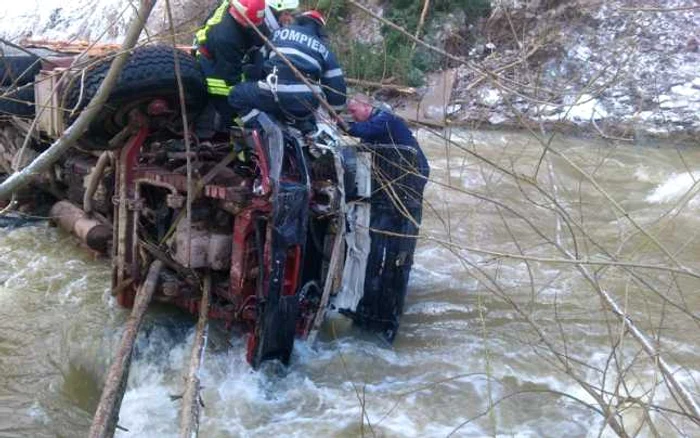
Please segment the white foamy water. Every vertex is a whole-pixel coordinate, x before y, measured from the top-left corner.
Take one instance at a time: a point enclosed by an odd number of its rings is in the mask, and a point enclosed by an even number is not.
[[[692,171],[694,172],[676,173],[672,174],[664,182],[660,184],[646,197],[646,201],[652,203],[664,203],[678,200],[689,193],[693,188],[697,189],[697,185],[700,180],[700,171]],[[690,202],[691,205],[698,205],[698,201],[693,198]]]
[[[592,398],[574,378],[606,391],[606,401],[620,409],[618,418],[632,432],[646,414],[620,400],[628,395],[665,408],[677,409],[655,367],[609,312],[575,265],[507,258],[506,254],[565,259],[542,234],[583,258],[605,259],[605,250],[625,261],[645,262],[644,240],[628,236],[618,213],[575,172],[558,160],[547,164],[555,178],[541,178],[541,190],[557,196],[567,221],[552,213],[552,201],[525,184],[520,185],[455,150],[448,169],[443,143],[422,137],[429,158],[436,163],[431,177],[443,184],[459,168],[458,191],[431,184],[427,191],[423,233],[434,239],[419,241],[401,328],[393,346],[355,328],[340,316],[329,320],[315,346],[297,341],[289,369],[269,366],[254,372],[245,361],[244,338],[213,323],[201,375],[203,411],[200,437],[352,437],[361,436],[400,437],[488,436],[557,437],[611,436]],[[68,235],[42,225],[15,230],[0,230],[0,435],[26,437],[85,436],[128,312],[118,307],[108,293],[110,272],[108,260],[92,260]],[[121,412],[119,437],[177,437],[179,402],[171,397],[181,395],[195,320],[171,308],[152,307],[140,335]],[[551,146],[565,152],[632,214],[651,220],[664,213],[689,185],[681,178],[687,163],[700,162],[700,150],[618,148],[560,137]],[[597,280],[644,329],[656,332],[661,352],[694,395],[697,391],[693,379],[700,378],[699,334],[689,313],[698,307],[699,280],[685,276],[672,277],[661,271],[634,270],[659,290],[639,286],[622,268],[595,269]],[[524,135],[476,132],[469,147],[491,161],[530,177],[542,150]],[[669,219],[675,230],[657,237],[688,269],[700,269],[700,245],[690,236],[699,223],[693,214]],[[697,436],[698,429],[675,414],[658,415],[649,411],[660,436]],[[467,247],[486,249],[504,257],[469,251]],[[483,196],[479,199],[464,193],[463,187]],[[559,358],[568,357],[569,375]],[[654,436],[645,426],[639,436]],[[497,209],[488,199],[510,207]],[[645,198],[658,192],[658,203]],[[632,370],[621,378],[618,368]],[[619,390],[620,399],[607,395]]]

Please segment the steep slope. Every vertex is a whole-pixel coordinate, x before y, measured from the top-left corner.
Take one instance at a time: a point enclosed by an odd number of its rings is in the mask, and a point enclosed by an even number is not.
[[[463,106],[455,117],[461,120],[478,120],[493,124],[516,124],[516,111],[533,122],[585,127],[628,138],[646,134],[664,135],[700,131],[700,52],[698,48],[700,23],[700,9],[689,7],[689,2],[681,0],[665,0],[662,8],[649,6],[657,3],[615,0],[603,3],[581,0],[570,2],[559,2],[555,7],[523,8],[495,14],[489,24],[496,48],[495,56],[522,52],[539,45],[537,53],[525,63],[505,74],[498,83],[486,81],[485,85],[466,90],[475,75],[463,67],[457,89],[457,98]],[[509,29],[509,21],[515,23],[518,44]]]

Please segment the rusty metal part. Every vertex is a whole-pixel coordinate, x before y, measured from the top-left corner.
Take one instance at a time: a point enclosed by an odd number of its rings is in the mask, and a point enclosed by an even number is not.
[[[137,170],[135,173],[140,180],[149,181],[154,185],[157,183],[166,184],[170,187],[174,187],[178,193],[178,191],[185,192],[187,188],[186,176],[184,175],[174,173],[165,169],[157,168],[148,168]]]
[[[225,168],[219,168],[217,173],[227,173],[219,176],[226,184],[208,184],[204,185],[204,196],[213,199],[220,199],[228,201],[243,202],[250,198],[252,190],[250,180],[239,176],[229,169]],[[174,173],[165,169],[149,167],[135,171],[136,177],[141,181],[150,181],[152,185],[162,184],[162,187],[170,189],[171,186],[180,192],[186,192],[187,188],[187,180],[186,175]]]
[[[175,248],[174,260],[186,267],[193,269],[206,268],[210,268],[214,270],[224,270],[228,268],[231,262],[232,242],[232,235],[212,232],[207,227],[207,223],[201,221],[192,223],[190,228],[186,218],[177,225],[175,237]]]
[[[137,242],[130,239],[136,227],[136,223],[129,223],[128,203],[130,194],[133,190],[134,171],[140,150],[149,134],[148,122],[145,116],[134,111],[130,126],[132,135],[122,149],[117,162],[118,176],[118,197],[114,199],[115,208],[114,215],[116,219],[115,232],[117,240],[115,244],[115,256],[113,262],[113,286],[122,283],[125,277],[127,264],[131,264],[130,275],[137,283],[139,274],[136,253]]]
[[[171,192],[168,196],[180,196],[176,188],[169,184],[162,182],[145,179],[135,178],[133,181],[133,197],[127,201],[127,208],[132,211],[132,236],[131,240],[132,256],[132,276],[138,275],[138,262],[136,256],[139,239],[139,226],[140,216],[145,204],[144,200],[141,196],[141,185],[149,185],[165,189]]]
[[[340,206],[339,193],[337,189],[337,184],[330,181],[317,181],[312,183],[312,198],[310,203],[310,207],[313,213],[320,216],[328,215],[338,210]]]
[[[93,209],[92,206],[93,197],[104,174],[106,168],[110,161],[111,152],[105,150],[100,156],[95,166],[86,178],[86,183],[87,187],[83,199],[83,208],[86,213],[91,214]]]
[[[50,212],[52,219],[56,221],[61,228],[75,235],[90,248],[101,253],[106,253],[112,236],[112,230],[95,219],[89,218],[87,214],[77,206],[67,201],[59,201],[52,207]]]
[[[209,185],[205,186],[204,195],[209,198],[235,202],[242,202],[248,199],[253,191],[249,180],[242,180],[238,186],[230,187],[231,186]]]
[[[137,178],[135,181],[135,186],[137,197],[136,195],[135,199],[140,199],[140,193],[141,185],[149,185],[162,188],[171,191],[170,195],[175,196],[180,196],[177,188],[171,184],[167,182],[160,180],[156,180],[145,178]]]
[[[176,261],[169,255],[154,244],[140,239],[139,244],[147,252],[156,259],[160,260],[166,267],[174,271],[184,279],[185,283],[194,284],[197,282],[197,276],[196,272],[182,265]]]
[[[209,184],[212,180],[232,162],[235,160],[237,153],[233,150],[213,168],[200,180],[195,184],[194,191],[195,199],[201,192],[205,185]],[[162,241],[165,241],[170,239],[180,221],[185,218],[185,213],[182,209],[180,213],[174,220]]]

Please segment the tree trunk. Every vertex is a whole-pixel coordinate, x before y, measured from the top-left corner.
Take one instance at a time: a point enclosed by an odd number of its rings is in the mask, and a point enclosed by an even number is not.
[[[208,314],[211,289],[211,274],[207,273],[205,277],[199,312],[199,317],[192,349],[186,381],[186,388],[182,399],[182,403],[180,419],[180,438],[190,438],[198,436],[200,409],[199,398],[200,390],[200,385],[199,370],[202,363],[206,345],[206,340],[208,325]]]
[[[113,87],[116,83],[119,75],[127,61],[131,50],[137,43],[139,36],[154,5],[156,0],[141,0],[139,9],[128,30],[120,52],[115,58],[105,78],[94,97],[72,125],[67,128],[61,136],[45,151],[41,154],[24,169],[13,174],[0,185],[0,200],[11,198],[13,192],[29,184],[35,176],[44,172],[68,150],[81,136],[87,129],[107,101]]]
[[[160,272],[163,266],[162,262],[156,260],[151,265],[146,279],[137,292],[135,299],[135,303],[123,334],[120,345],[113,363],[110,368],[93,421],[89,434],[90,438],[112,438],[118,422],[118,415],[126,387],[133,348],[142,320],[156,288]]]

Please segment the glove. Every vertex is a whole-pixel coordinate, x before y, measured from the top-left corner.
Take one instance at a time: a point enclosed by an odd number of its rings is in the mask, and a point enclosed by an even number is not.
[[[242,70],[244,77],[244,81],[249,82],[255,82],[263,79],[263,71],[262,64],[246,64],[242,66]]]
[[[244,76],[246,81],[255,81],[262,80],[264,76],[263,68],[264,62],[264,58],[262,53],[259,49],[255,48],[247,52],[244,58],[246,61],[242,68]]]

